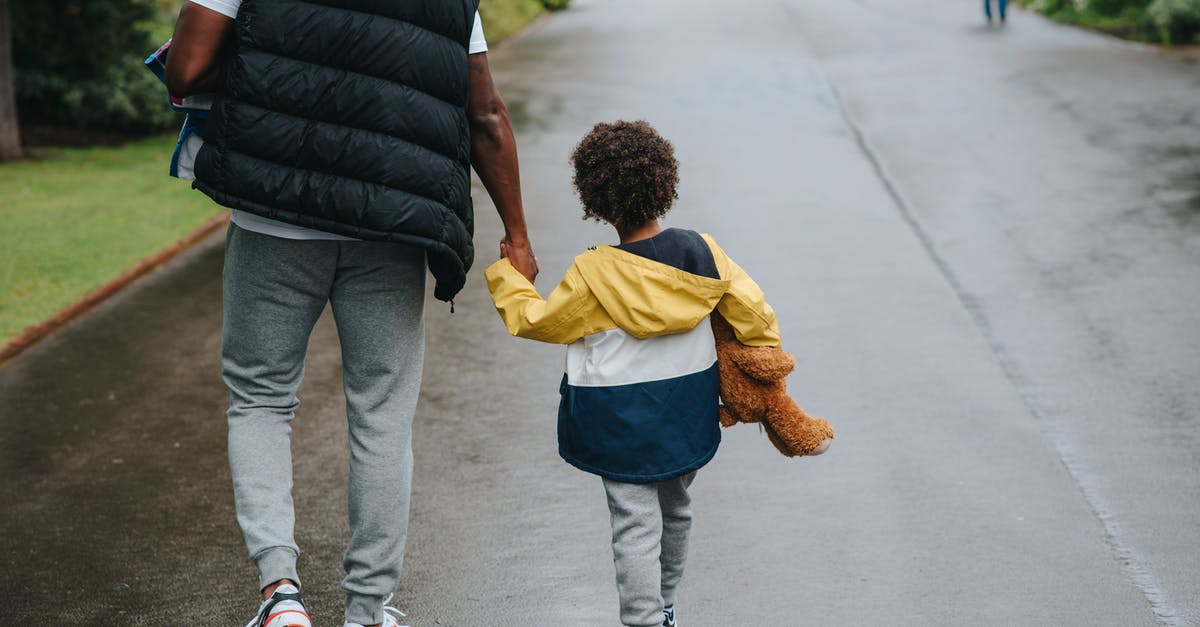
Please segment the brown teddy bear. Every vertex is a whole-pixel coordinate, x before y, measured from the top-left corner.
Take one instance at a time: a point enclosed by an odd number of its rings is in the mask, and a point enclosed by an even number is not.
[[[719,410],[721,426],[728,427],[740,422],[759,423],[772,443],[780,452],[789,457],[820,454],[826,451],[834,439],[834,431],[825,419],[810,416],[787,394],[785,378],[794,369],[795,363],[791,355],[777,347],[749,347],[738,342],[731,326],[715,311],[711,318],[717,351],[722,403]]]

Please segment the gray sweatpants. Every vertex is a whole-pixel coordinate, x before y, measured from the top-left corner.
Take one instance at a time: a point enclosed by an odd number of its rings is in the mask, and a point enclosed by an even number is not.
[[[424,348],[423,312],[425,261],[423,250],[391,243],[323,240],[288,240],[229,226],[223,280],[224,310],[222,372],[232,397],[228,415],[229,456],[238,518],[251,559],[259,570],[261,587],[285,577],[297,581],[292,490],[291,430],[310,332],[328,301],[331,305],[340,338],[350,444],[349,515],[351,538],[343,559],[346,620],[368,625],[383,621],[382,601],[396,587],[401,571],[408,524],[412,466],[411,429],[419,390]]]
[[[622,625],[661,626],[664,620],[663,608],[675,604],[676,588],[681,578],[686,558],[688,535],[692,519],[688,488],[697,473],[693,472],[670,480],[643,484],[624,483],[604,478],[603,483],[607,496],[613,531],[613,550]]]

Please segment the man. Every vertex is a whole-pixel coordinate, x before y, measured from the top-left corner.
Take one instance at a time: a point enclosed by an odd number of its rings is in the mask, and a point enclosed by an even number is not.
[[[475,0],[243,0],[191,0],[182,9],[165,69],[168,88],[176,97],[215,92],[217,96],[195,163],[196,187],[233,211],[224,269],[223,377],[231,392],[229,454],[238,517],[251,558],[259,572],[263,603],[250,625],[310,627],[296,568],[290,432],[309,334],[327,302],[331,303],[341,342],[351,452],[349,507],[351,538],[344,559],[347,627],[398,624],[384,606],[400,577],[406,537],[412,464],[411,433],[423,358],[423,302],[426,264],[436,279],[435,297],[451,301],[463,284],[473,256],[469,168],[472,164],[493,200],[505,228],[504,244],[515,266],[532,281],[537,270],[524,223],[515,142],[505,106],[491,79]]]

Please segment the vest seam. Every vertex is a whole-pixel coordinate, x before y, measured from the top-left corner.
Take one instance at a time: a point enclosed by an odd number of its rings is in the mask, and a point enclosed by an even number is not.
[[[459,109],[465,109],[467,105],[455,103],[408,84],[380,76],[327,63],[319,63],[302,59],[290,54],[263,47],[251,38],[247,37],[241,42],[244,49],[255,50],[309,65],[331,69],[350,74],[354,74],[397,85],[414,91],[446,105]],[[399,20],[393,20],[406,23]]]
[[[330,10],[347,12],[366,16],[369,18],[380,18],[409,25],[434,35],[461,47],[465,50],[469,50],[469,46],[470,32],[473,27],[473,24],[467,28],[467,36],[468,40],[464,42],[457,41],[448,36],[423,26],[414,22],[393,17],[383,14],[367,12],[343,7],[335,6],[309,0],[291,0],[296,3],[305,4],[319,7]]]
[[[299,172],[316,174],[339,178],[379,187],[405,194],[428,201],[437,205],[453,216],[458,217],[456,212],[447,204],[439,200],[420,194],[381,183],[351,176],[329,173],[282,163],[256,156],[224,146],[222,151],[236,154],[249,159]]]
[[[346,224],[325,218],[309,216],[324,223],[316,225],[323,231],[349,236],[355,236],[364,241],[377,241],[398,243],[412,245],[447,253],[459,262],[459,266],[464,266],[456,251],[448,244],[430,237],[403,232],[384,231],[367,227],[354,226],[359,232],[350,233],[345,230]],[[194,186],[210,196],[214,194],[224,197],[225,201],[235,201],[245,204],[232,207],[258,215],[262,214],[248,207],[261,207],[280,212],[298,215],[305,215],[298,212],[264,205],[243,196],[219,190],[198,180]],[[342,226],[342,231],[336,230]],[[377,237],[362,237],[364,235]]]
[[[412,146],[448,161],[459,168],[460,172],[466,169],[466,165],[456,159],[431,148],[395,135],[370,129],[312,118],[268,108],[246,100],[235,98],[235,104],[240,103],[268,113],[281,115],[306,122],[325,125],[337,128],[378,134]],[[227,136],[222,142],[222,148],[284,167],[295,167],[278,161],[256,156],[230,147],[230,141]],[[429,196],[390,186],[382,183],[377,183],[382,186],[415,195],[442,204],[447,204]],[[304,168],[296,166],[296,169],[319,172],[310,168]],[[353,180],[364,180],[349,176],[343,177]],[[344,176],[339,174],[325,173],[334,176]]]
[[[342,124],[282,111],[252,101],[239,94],[231,93],[226,96],[231,97],[235,101],[239,101],[273,113],[281,113],[292,117],[375,133],[400,140],[422,148],[459,164],[465,164],[458,158],[458,154],[450,155],[412,140],[401,137],[393,133],[346,124]],[[465,112],[466,108],[447,102],[409,85],[380,78],[372,75],[306,61],[285,55],[280,54],[276,55],[296,62],[316,67],[331,69],[389,83],[425,96],[448,106],[455,108],[456,112],[461,110]],[[261,49],[257,49],[269,54],[278,54],[273,52]]]

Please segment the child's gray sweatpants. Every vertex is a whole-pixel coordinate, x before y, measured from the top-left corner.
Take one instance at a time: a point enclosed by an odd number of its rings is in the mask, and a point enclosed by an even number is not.
[[[613,550],[622,624],[632,626],[661,626],[664,620],[663,608],[675,604],[676,589],[681,577],[686,559],[687,541],[692,519],[688,488],[696,475],[692,473],[660,482],[636,484],[603,479],[611,516],[613,535]]]
[[[230,226],[223,278],[224,307],[222,373],[232,395],[228,416],[228,443],[237,515],[251,559],[259,570],[261,587],[283,578],[299,581],[296,570],[298,549],[293,535],[292,462],[290,434],[310,333],[327,303],[331,304],[339,335],[349,428],[350,468],[348,505],[351,536],[344,558],[347,621],[368,625],[383,622],[382,600],[393,592],[400,577],[407,531],[412,466],[411,431],[422,371],[425,258],[422,249],[384,242],[282,239]]]

